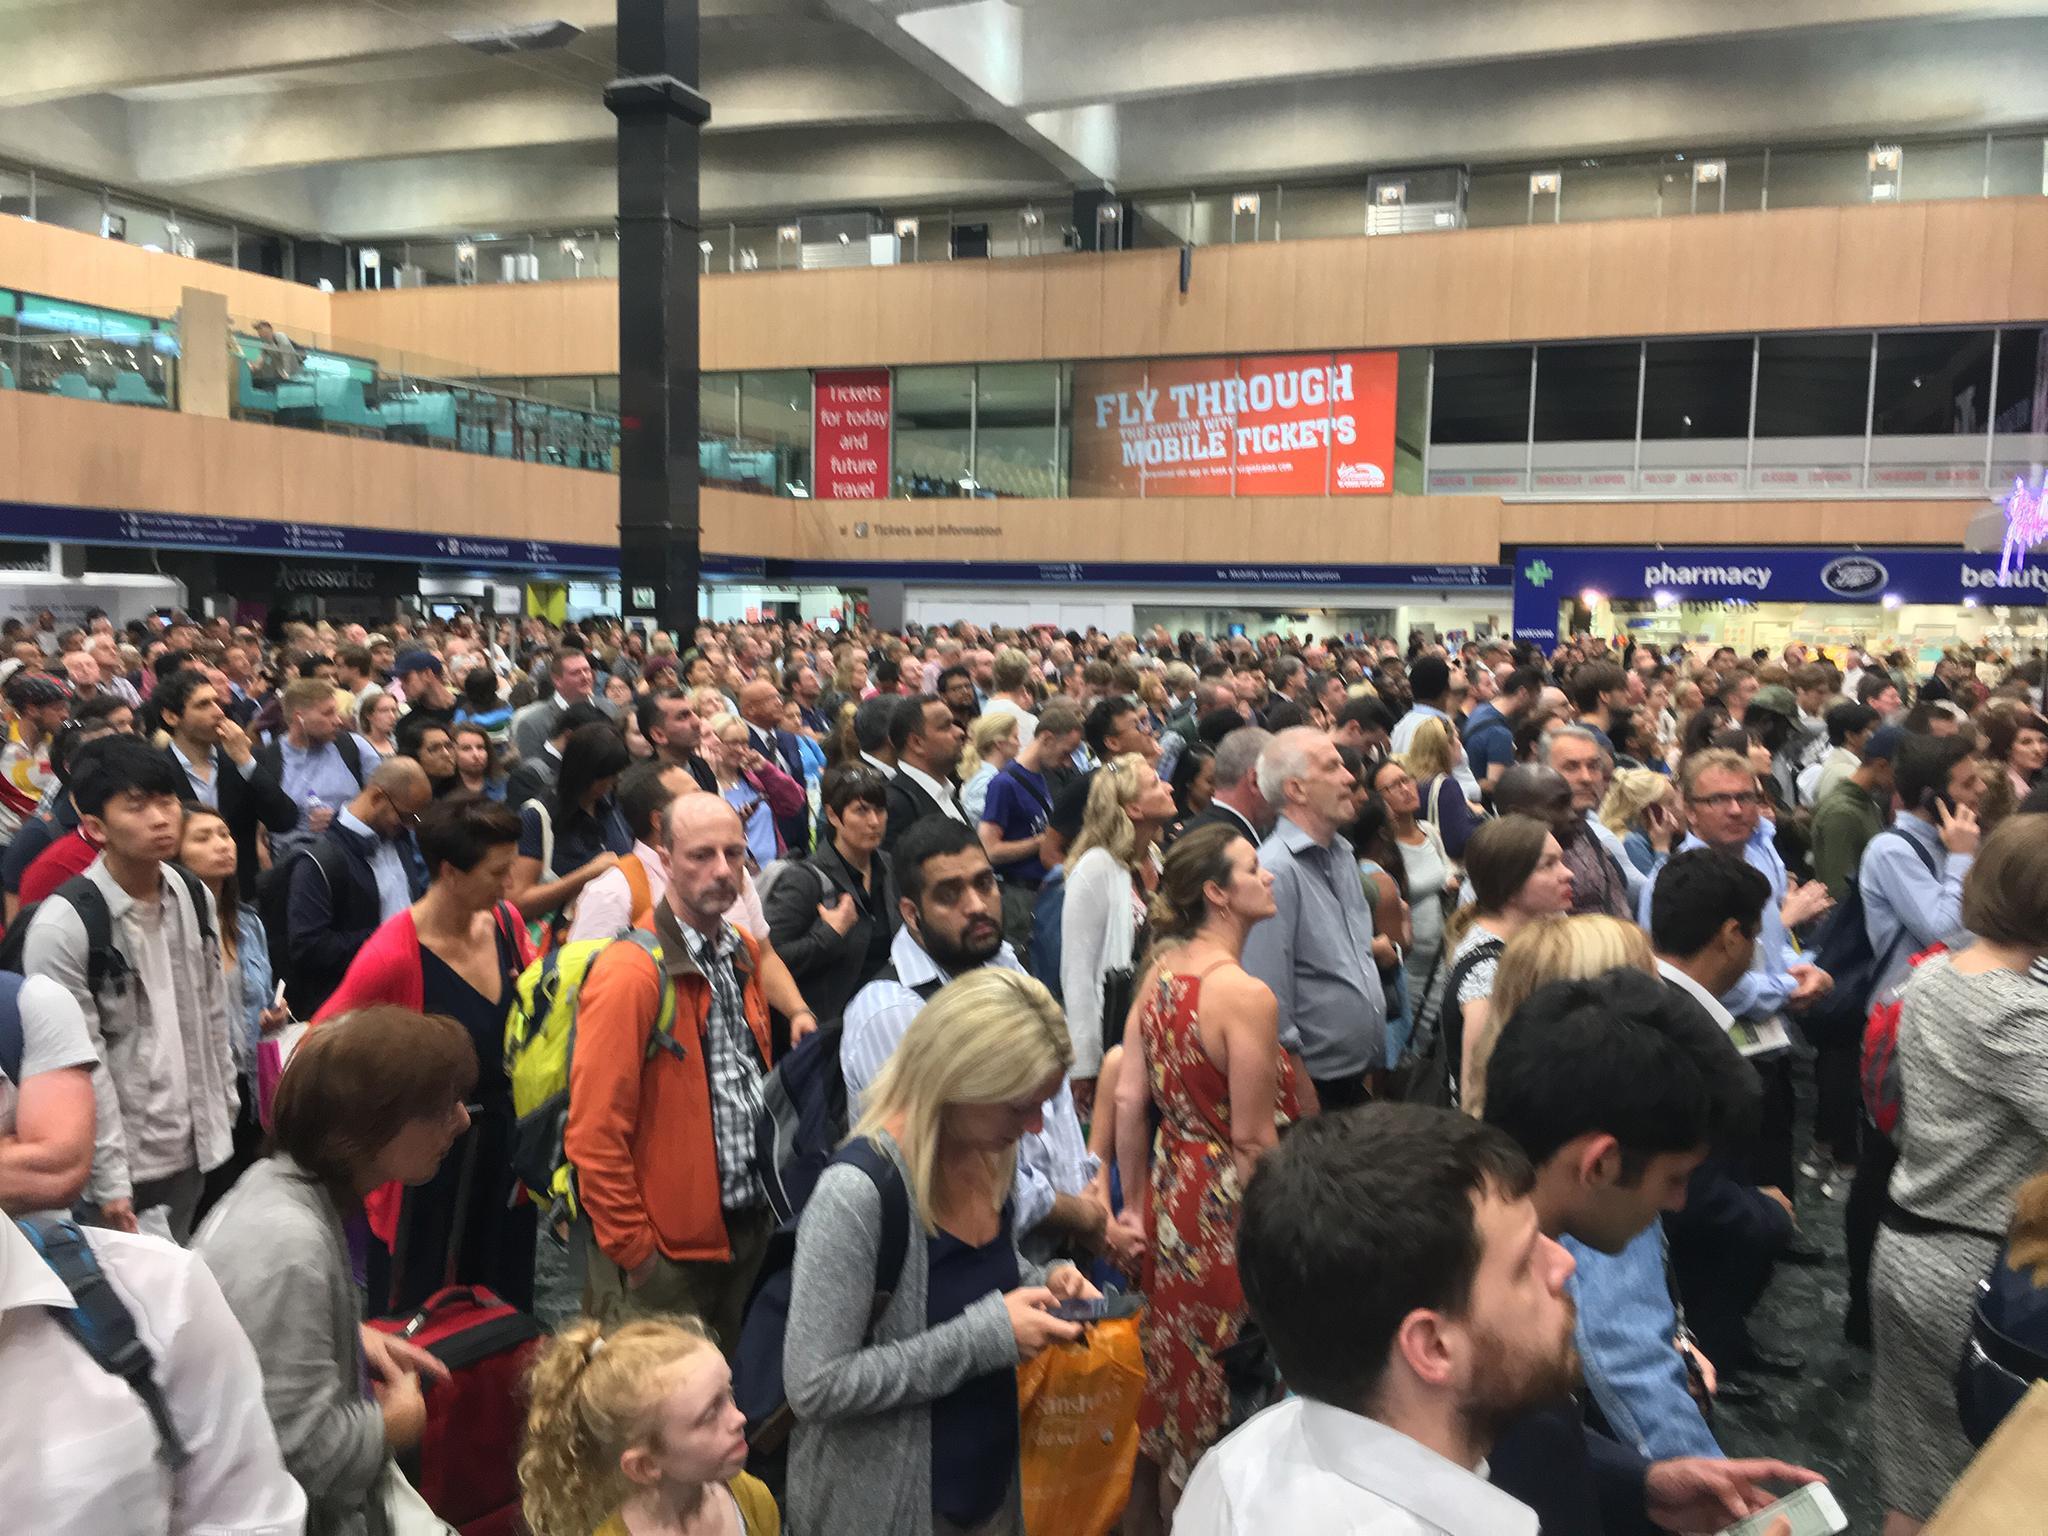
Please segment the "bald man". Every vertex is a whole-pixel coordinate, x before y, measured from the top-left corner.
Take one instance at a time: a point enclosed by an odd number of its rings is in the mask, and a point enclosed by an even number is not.
[[[800,742],[795,734],[781,727],[786,702],[773,683],[758,677],[740,687],[737,700],[739,714],[747,724],[750,742],[765,759],[783,769],[800,787],[806,778]],[[802,857],[810,848],[808,804],[802,804],[789,816],[777,817],[777,827],[789,857]]]
[[[754,1155],[754,1134],[771,1049],[761,947],[725,916],[742,891],[748,849],[740,818],[718,795],[685,793],[668,807],[668,885],[634,940],[614,943],[591,965],[581,997],[564,1153],[578,1171],[581,1204],[572,1246],[584,1269],[584,1310],[607,1323],[652,1313],[687,1312],[700,1316],[729,1355],[737,1343],[741,1314],[773,1225]],[[654,1041],[665,973],[675,992],[673,1036]]]
[[[280,968],[295,1018],[310,1019],[338,986],[356,952],[381,923],[410,906],[424,890],[423,868],[405,852],[419,815],[432,800],[432,785],[415,759],[395,757],[382,763],[322,832],[296,850],[266,877],[259,896],[268,927],[276,931],[276,892],[281,885],[285,966]]]

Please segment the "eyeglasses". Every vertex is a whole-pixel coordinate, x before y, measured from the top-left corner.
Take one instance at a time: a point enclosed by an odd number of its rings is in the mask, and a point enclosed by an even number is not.
[[[1689,804],[1698,807],[1726,810],[1739,810],[1754,807],[1763,803],[1763,795],[1752,791],[1692,796],[1688,796]]]

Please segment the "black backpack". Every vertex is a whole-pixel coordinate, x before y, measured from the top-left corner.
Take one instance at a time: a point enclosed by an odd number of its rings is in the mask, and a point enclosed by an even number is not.
[[[1801,1028],[1814,1047],[1860,1045],[1877,986],[1911,935],[1903,925],[1882,957],[1874,953],[1870,942],[1863,893],[1852,877],[1847,895],[1833,910],[1815,946],[1813,962],[1833,979],[1833,987],[1800,1016]],[[1894,827],[1886,827],[1872,838],[1898,837],[1914,850],[1932,879],[1937,873],[1933,857],[1921,844]]]
[[[309,861],[319,870],[331,893],[338,891],[349,877],[343,853],[324,833],[296,849],[258,877],[256,909],[265,933],[274,977],[285,984],[295,1017],[309,1018],[323,999],[303,999],[291,964],[289,910],[290,886],[294,871],[301,861]]]
[[[2038,1286],[2031,1268],[2012,1264],[2008,1247],[2004,1244],[1976,1290],[1968,1333],[1954,1383],[1961,1427],[1973,1446],[1982,1446],[2034,1383],[2048,1378],[2048,1291]]]
[[[68,902],[78,914],[86,932],[88,949],[87,984],[93,998],[124,988],[133,968],[115,943],[111,913],[104,894],[93,880],[81,873],[57,888],[46,900]],[[0,972],[23,973],[26,942],[33,918],[45,903],[37,902],[21,909],[0,940]],[[180,864],[167,863],[163,866],[186,887],[204,943],[215,938],[206,892],[198,878]]]
[[[784,1444],[795,1420],[785,1393],[784,1350],[788,1327],[796,1243],[796,1221],[785,1221],[770,1238],[746,1308],[733,1359],[733,1396],[747,1418],[749,1450],[757,1457],[772,1457]],[[882,1203],[875,1285],[864,1341],[879,1321],[900,1281],[908,1250],[911,1216],[909,1192],[893,1159],[873,1142],[864,1137],[847,1143],[829,1161],[858,1167],[876,1186]]]
[[[766,1077],[762,1087],[763,1109],[755,1123],[756,1165],[761,1170],[770,1205],[779,1223],[791,1228],[822,1172],[845,1141],[850,1129],[849,1103],[841,1059],[842,1021],[836,1020],[800,1041]],[[944,984],[943,976],[909,989],[927,1002]],[[868,985],[898,980],[893,964],[884,967]]]
[[[1441,982],[1426,993],[1407,1052],[1398,1067],[1397,1097],[1403,1102],[1455,1109],[1461,1100],[1457,1077],[1462,1070],[1464,1020],[1455,998],[1464,981],[1479,965],[1498,958],[1506,946],[1502,940],[1489,937],[1453,964],[1439,964],[1435,973]]]
[[[360,750],[353,730],[345,727],[335,738],[333,744],[344,765],[360,789],[367,781]],[[271,773],[279,784],[283,784],[282,738],[271,741],[256,753],[256,763]]]

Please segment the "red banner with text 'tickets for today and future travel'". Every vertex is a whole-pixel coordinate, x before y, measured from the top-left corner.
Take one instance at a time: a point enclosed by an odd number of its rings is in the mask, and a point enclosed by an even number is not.
[[[890,370],[883,368],[819,371],[814,375],[812,492],[816,498],[831,500],[878,500],[890,496],[892,395]]]
[[[1072,496],[1300,496],[1391,493],[1398,361],[1394,352],[1351,353],[1187,359],[1078,365],[1073,372]]]

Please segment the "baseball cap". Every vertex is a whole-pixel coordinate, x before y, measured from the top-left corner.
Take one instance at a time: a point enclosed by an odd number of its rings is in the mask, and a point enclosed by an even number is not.
[[[1906,734],[1902,727],[1884,724],[1873,731],[1862,749],[1861,756],[1863,760],[1893,761]]]
[[[1797,702],[1791,690],[1785,686],[1773,684],[1759,689],[1749,702],[1748,709],[1753,710],[1760,709],[1780,715],[1788,719],[1796,719],[1798,715]]]
[[[443,669],[441,660],[431,652],[421,649],[416,649],[407,652],[397,658],[393,668],[395,677],[402,678],[420,672],[430,672],[437,676],[442,675]]]

